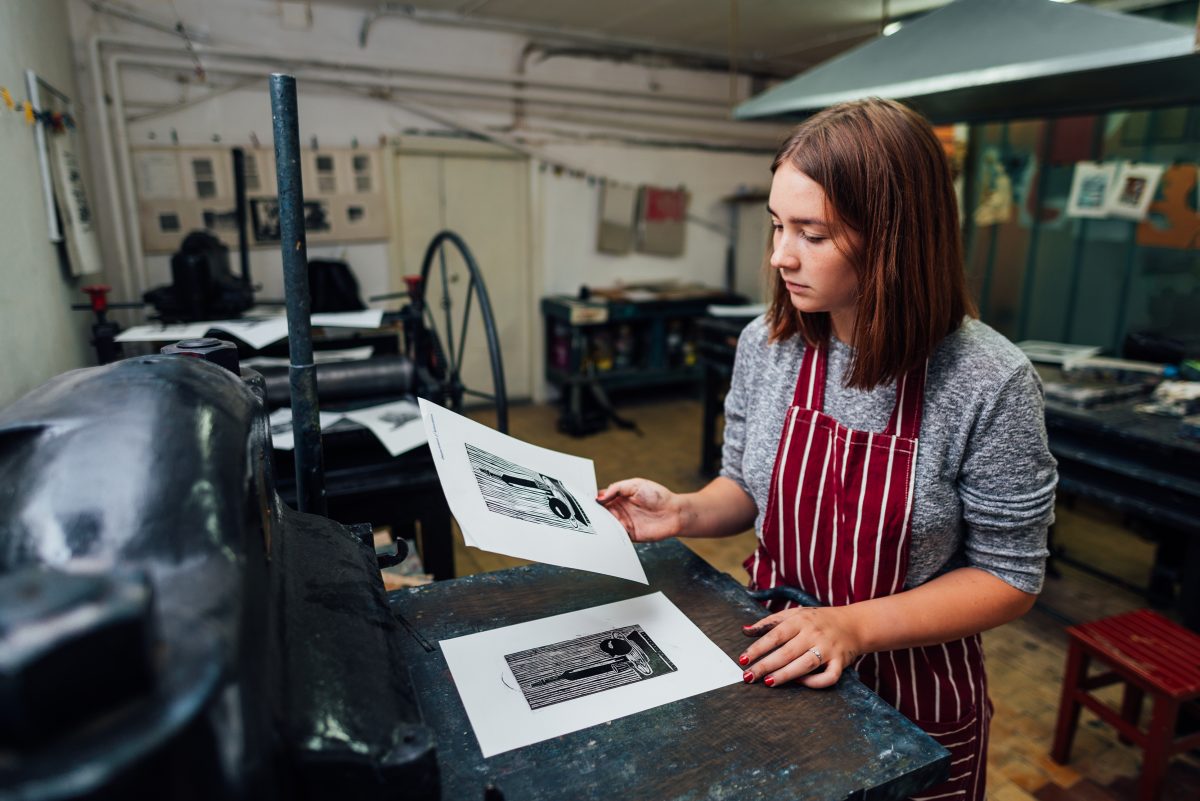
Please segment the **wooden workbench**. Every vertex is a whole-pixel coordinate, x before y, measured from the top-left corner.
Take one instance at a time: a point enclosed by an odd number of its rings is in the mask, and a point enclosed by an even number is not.
[[[903,799],[945,778],[949,754],[847,672],[833,690],[811,690],[801,687],[730,686],[484,760],[438,644],[441,640],[661,591],[734,660],[748,645],[740,627],[761,617],[764,612],[731,577],[716,570],[676,541],[637,546],[651,586],[542,564],[467,577],[388,594],[392,610],[407,631],[402,647],[425,724],[432,728],[437,743],[442,799],[479,799],[490,783],[507,799],[619,798],[638,799]]]

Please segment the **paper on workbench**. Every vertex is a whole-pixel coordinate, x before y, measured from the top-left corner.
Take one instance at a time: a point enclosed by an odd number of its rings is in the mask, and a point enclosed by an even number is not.
[[[426,433],[417,404],[410,400],[400,400],[353,411],[343,412],[343,416],[369,429],[393,457],[426,443]]]
[[[742,670],[660,592],[649,595],[451,639],[439,643],[485,758],[742,681]]]
[[[292,411],[290,407],[283,407],[275,410],[269,415],[268,421],[271,433],[272,445],[275,449],[284,450],[295,450]],[[320,411],[318,415],[319,428],[323,431],[329,428],[343,418],[343,414]]]
[[[115,339],[122,342],[131,341],[172,341],[202,337],[210,330],[220,331],[236,337],[256,350],[288,337],[287,315],[270,315],[260,317],[248,316],[240,319],[169,325],[152,325],[136,326],[121,332]],[[382,324],[383,310],[378,309],[352,312],[318,313],[311,316],[312,326],[363,328],[378,328]]]
[[[208,323],[192,323],[170,324],[151,323],[128,328],[120,332],[114,339],[118,342],[171,342],[202,337],[208,331]]]
[[[536,446],[505,435],[421,398],[419,405],[439,479],[451,510],[457,520],[468,545],[496,553],[648,583],[642,565],[625,530],[612,514],[594,500],[598,490],[592,461]]]

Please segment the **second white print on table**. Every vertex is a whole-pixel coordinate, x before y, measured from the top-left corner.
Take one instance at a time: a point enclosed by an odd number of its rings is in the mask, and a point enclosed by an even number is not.
[[[504,656],[531,710],[675,672],[677,668],[638,624],[509,654]]]
[[[570,529],[583,533],[596,534],[587,515],[574,495],[557,479],[502,458],[466,442],[465,446],[471,466],[486,506],[490,511],[520,520]]]

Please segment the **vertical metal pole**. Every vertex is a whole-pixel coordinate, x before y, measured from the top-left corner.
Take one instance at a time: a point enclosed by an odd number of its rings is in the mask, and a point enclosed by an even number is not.
[[[289,375],[295,449],[294,453],[297,489],[297,504],[300,511],[324,515],[326,507],[322,452],[318,412],[317,383],[311,336],[311,299],[309,294],[295,79],[291,75],[271,74],[270,81],[273,131],[277,176],[281,244],[287,316],[290,366]]]
[[[247,206],[245,172],[245,153],[241,147],[232,150],[236,206],[235,210],[236,222],[238,230],[238,240],[241,274],[242,279],[248,288],[252,288],[246,227],[247,223]]]

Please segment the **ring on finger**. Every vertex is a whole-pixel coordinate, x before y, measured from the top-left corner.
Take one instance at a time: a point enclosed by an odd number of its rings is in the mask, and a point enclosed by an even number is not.
[[[810,647],[809,652],[816,656],[819,665],[823,663],[823,657],[819,649],[815,646],[811,648]]]

